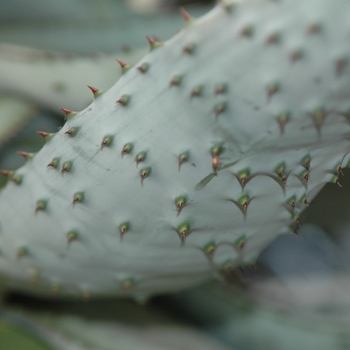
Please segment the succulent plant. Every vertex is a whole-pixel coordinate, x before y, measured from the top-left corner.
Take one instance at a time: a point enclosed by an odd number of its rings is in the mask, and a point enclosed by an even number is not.
[[[0,195],[0,270],[8,286],[44,295],[132,295],[139,299],[151,294],[178,290],[217,276],[227,268],[253,262],[261,250],[279,234],[298,231],[299,216],[326,182],[340,183],[339,178],[349,161],[349,98],[350,86],[348,60],[350,54],[348,17],[350,2],[346,0],[268,1],[220,2],[209,14],[198,20],[183,12],[186,24],[183,30],[164,43],[148,38],[151,50],[132,68],[126,69],[116,84],[106,92],[90,86],[95,98],[92,104],[79,113],[63,108],[67,121],[63,128],[55,134],[39,131],[47,142],[37,154],[21,153],[27,160],[26,165],[15,171],[3,171],[10,181]]]

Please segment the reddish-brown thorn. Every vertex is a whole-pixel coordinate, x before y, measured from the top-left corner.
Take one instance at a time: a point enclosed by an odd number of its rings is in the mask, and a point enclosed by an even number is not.
[[[25,158],[28,158],[31,154],[28,152],[21,151],[17,151],[17,153]]]
[[[38,134],[45,138],[46,137],[50,134],[50,133],[42,131],[37,131],[37,135]]]
[[[9,176],[12,172],[13,171],[7,170],[0,170],[0,174],[4,175],[5,176]]]
[[[181,6],[180,10],[181,14],[185,21],[186,22],[190,22],[192,19],[191,15],[183,8]]]
[[[65,114],[66,116],[73,112],[74,111],[64,108],[60,108],[60,110],[62,110]]]
[[[344,174],[343,170],[341,166],[340,165],[337,169],[338,172],[343,176],[344,176]]]
[[[147,35],[146,34],[146,38],[152,48],[156,43],[156,40]]]
[[[120,65],[122,69],[128,65],[124,62],[118,59],[116,59],[117,61]]]
[[[210,248],[206,253],[207,253],[209,258],[212,259],[215,251],[214,247]]]
[[[71,163],[69,162],[65,162],[67,163],[64,163],[61,169],[61,172],[62,174],[68,171],[70,171],[71,165]]]
[[[93,92],[91,93],[95,94],[99,92],[99,89],[96,88],[88,85],[88,88]]]
[[[219,166],[219,157],[217,155],[213,155],[212,158],[212,165],[214,172],[217,172],[217,170]]]
[[[240,183],[242,188],[245,187],[247,179],[247,178],[248,177],[244,176],[240,179]]]

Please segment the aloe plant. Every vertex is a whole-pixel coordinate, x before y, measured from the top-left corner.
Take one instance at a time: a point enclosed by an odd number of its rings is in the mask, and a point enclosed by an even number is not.
[[[186,27],[164,44],[148,37],[151,50],[132,68],[121,62],[124,74],[112,88],[105,92],[93,87],[94,103],[79,113],[63,108],[68,122],[57,134],[39,132],[48,141],[38,154],[21,153],[29,161],[17,171],[2,171],[11,180],[0,195],[2,240],[2,261],[0,267],[8,285],[41,294],[56,292],[65,295],[133,295],[140,298],[150,294],[176,290],[196,284],[215,276],[227,267],[252,262],[263,248],[280,233],[297,232],[299,215],[326,182],[339,182],[338,177],[348,160],[348,93],[350,88],[346,60],[349,54],[347,28],[348,0],[338,0],[333,2],[309,0],[299,4],[289,1],[276,2],[254,1],[222,3],[198,21],[185,13]]]

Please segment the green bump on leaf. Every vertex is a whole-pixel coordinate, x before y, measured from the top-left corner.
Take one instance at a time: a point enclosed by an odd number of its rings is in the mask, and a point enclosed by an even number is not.
[[[222,6],[222,7],[227,13],[231,13],[235,10],[236,6],[235,4],[231,2],[227,3],[227,1],[225,0],[218,0],[218,4]]]
[[[144,63],[142,64],[138,67],[136,68],[142,73],[146,73],[148,70],[150,66],[148,63]]]
[[[122,95],[119,100],[115,101],[119,104],[123,106],[129,105],[128,104],[130,100],[130,96],[128,95]]]
[[[310,205],[308,201],[307,202],[307,198],[306,194],[305,194],[301,196],[299,200],[299,203],[303,204],[309,207]]]
[[[189,234],[191,229],[191,226],[189,222],[184,222],[178,226],[176,230],[179,235],[181,240],[183,241]]]
[[[283,112],[277,116],[277,121],[279,125],[280,129],[280,133],[283,134],[284,134],[286,124],[290,121],[290,113],[288,112]]]
[[[101,148],[105,147],[109,147],[112,144],[113,140],[113,136],[111,135],[106,135],[103,139],[101,143]]]
[[[66,172],[68,173],[71,172],[73,164],[72,161],[67,161],[63,163],[62,166],[61,170],[62,174]]]
[[[223,94],[227,92],[227,84],[225,83],[218,83],[220,84],[216,84],[214,92],[215,92],[215,95]]]
[[[276,32],[273,32],[269,34],[266,39],[266,44],[276,44],[280,42],[281,38],[281,37],[280,33]]]
[[[219,156],[224,150],[223,145],[221,144],[215,144],[215,145],[211,147],[210,151],[212,156]]]
[[[343,175],[341,164],[342,163],[338,161],[335,165],[335,166],[332,167],[332,171],[339,173],[341,173]]]
[[[78,236],[77,232],[72,230],[73,231],[70,231],[67,233],[67,237],[68,243],[69,244],[74,241],[77,240]]]
[[[247,181],[247,180],[251,173],[249,167],[238,172],[237,177],[242,187],[244,187]]]
[[[322,27],[321,23],[313,22],[315,23],[311,23],[308,27],[307,30],[308,34],[317,34],[321,33],[322,29]]]
[[[246,239],[244,235],[240,237],[234,242],[234,245],[235,249],[239,250],[237,251],[242,251],[245,245],[246,241]]]
[[[290,197],[288,200],[287,198],[286,204],[292,208],[294,211],[296,201],[296,197],[294,196]]]
[[[119,228],[120,236],[122,237],[124,234],[130,230],[130,224],[129,222],[125,222],[121,224],[120,223]]]
[[[206,245],[205,245],[204,249],[203,249],[206,254],[211,258],[213,257],[215,250],[216,246],[215,242],[211,242]]]
[[[57,169],[60,161],[60,158],[56,158],[58,157],[54,158],[53,158],[51,162],[47,165],[47,167],[51,167]]]
[[[295,49],[291,51],[289,57],[290,57],[290,61],[294,63],[294,62],[298,61],[304,57],[305,55],[304,51],[301,49]]]
[[[224,271],[229,271],[232,267],[232,262],[231,260],[227,260],[221,265]]]
[[[266,87],[266,89],[268,100],[270,100],[272,96],[279,92],[281,88],[279,83],[275,82],[270,82]]]
[[[240,35],[244,37],[252,37],[253,33],[254,33],[254,29],[252,25],[248,24],[244,26],[243,27],[240,31]]]
[[[133,143],[126,143],[123,147],[121,154],[123,157],[126,154],[130,154],[132,152],[134,145],[133,147]]]
[[[179,214],[181,211],[187,203],[187,198],[184,196],[180,196],[176,198],[174,202],[175,202],[176,209]]]
[[[171,80],[169,86],[170,84],[170,88],[172,86],[179,86],[181,84],[182,80],[182,76],[178,75],[175,75]]]
[[[11,177],[10,178],[10,179],[14,184],[19,185],[21,184],[23,180],[23,176],[21,175],[15,175]]]
[[[183,164],[189,160],[189,152],[187,151],[185,152],[183,152],[178,155],[178,170],[180,170],[180,169]]]
[[[225,110],[226,112],[227,107],[227,103],[225,102],[219,102],[221,103],[217,103],[214,107],[214,111],[216,119],[218,118],[220,114],[222,114]]]
[[[147,167],[140,170],[141,185],[142,184],[143,186],[143,183],[145,179],[145,178],[149,177],[151,173],[151,168],[149,167]]]
[[[64,134],[70,136],[68,137],[72,137],[76,136],[77,132],[78,134],[79,127],[72,127],[68,129]]]
[[[38,200],[36,204],[36,207],[35,212],[41,211],[45,211],[47,207],[47,201],[45,200]]]
[[[275,168],[274,172],[279,176],[280,180],[284,183],[286,183],[287,178],[286,171],[286,166],[285,162],[282,162]]]
[[[239,203],[244,211],[246,211],[250,202],[251,199],[249,195],[247,194],[243,194],[238,200],[237,202]]]
[[[300,164],[301,165],[306,169],[308,170],[310,169],[311,161],[311,156],[308,154],[306,155],[301,159]]]
[[[183,52],[189,54],[193,54],[196,47],[196,44],[192,43],[191,43],[187,44],[187,45],[183,47]]]
[[[305,184],[308,182],[309,178],[309,171],[310,170],[307,169],[303,170],[303,171],[299,173],[299,177],[301,181]]]
[[[201,85],[197,85],[199,86],[195,86],[192,90],[190,94],[190,96],[191,98],[201,96],[203,92],[203,86]]]
[[[285,162],[280,163],[275,169],[275,172],[280,176],[281,176],[285,175],[286,167],[286,166]]]
[[[326,113],[324,109],[322,108],[320,108],[311,113],[311,116],[313,120],[315,127],[319,132],[324,123],[326,117]]]
[[[291,213],[291,220],[297,224],[299,228],[300,223],[300,219],[299,214],[298,212],[295,212]]]
[[[78,203],[82,203],[84,201],[85,197],[84,192],[76,192],[73,197],[73,204]]]
[[[141,152],[137,154],[135,158],[136,164],[137,165],[142,162],[147,158],[147,152]]]

